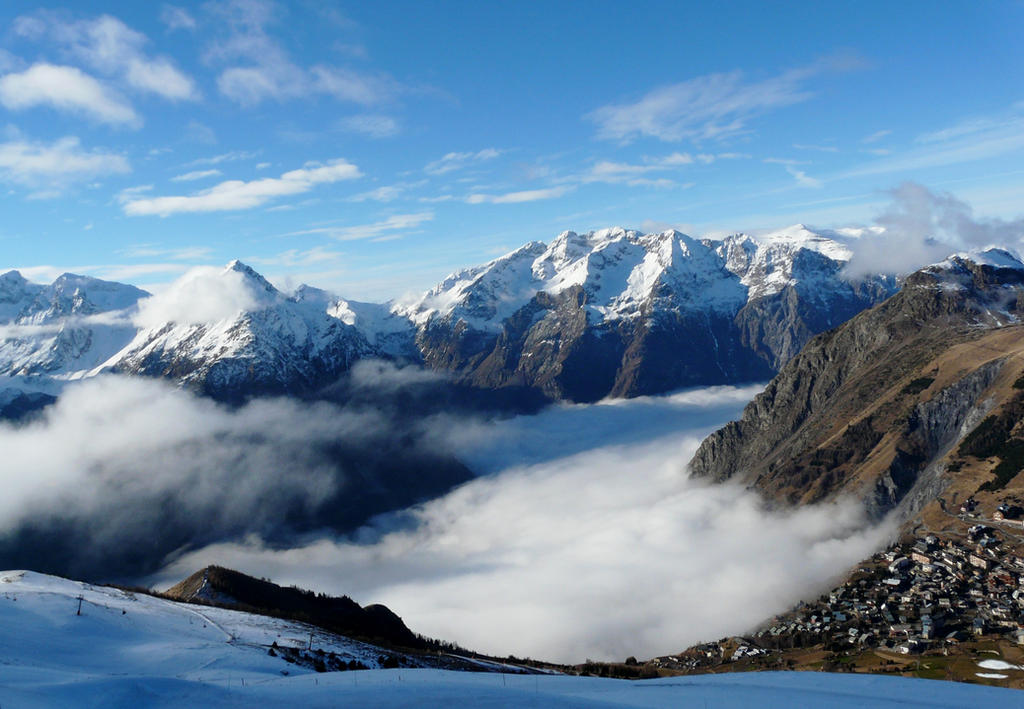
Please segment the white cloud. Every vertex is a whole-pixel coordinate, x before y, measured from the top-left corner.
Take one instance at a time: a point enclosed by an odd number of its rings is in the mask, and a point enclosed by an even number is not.
[[[777,77],[759,82],[745,83],[740,71],[724,74],[711,74],[653,90],[635,102],[606,105],[584,116],[598,125],[598,138],[628,142],[640,137],[652,137],[666,141],[679,141],[685,139],[706,140],[734,135],[746,131],[746,121],[764,111],[805,101],[812,95],[801,87],[806,74],[799,72],[788,72]]]
[[[403,185],[390,185],[388,186],[382,186],[378,188],[351,196],[345,201],[354,202],[363,202],[368,201],[389,202],[398,198],[404,193],[405,189]]]
[[[347,67],[321,65],[303,67],[295,63],[287,51],[268,33],[267,28],[276,21],[277,7],[271,3],[258,0],[230,0],[207,5],[218,16],[227,32],[226,36],[211,46],[207,54],[208,59],[233,63],[220,73],[217,80],[218,88],[226,97],[243,105],[254,105],[267,100],[283,100],[293,98],[304,98],[317,94],[328,95],[339,100],[367,106],[389,101],[403,90],[401,84],[385,73],[372,74]]]
[[[200,261],[210,258],[213,252],[212,248],[203,246],[195,247],[186,247],[169,249],[145,244],[129,247],[118,252],[123,255],[133,258],[166,258],[175,261]]]
[[[197,23],[194,17],[185,9],[181,7],[167,4],[164,4],[161,10],[160,19],[168,29],[169,31],[182,30],[195,30],[197,27]]]
[[[804,85],[808,79],[824,71],[844,69],[854,65],[856,60],[846,57],[834,57],[803,68],[787,71],[774,77],[758,81],[746,81],[742,72],[716,73],[698,77],[652,90],[636,101],[603,106],[584,116],[597,125],[599,138],[628,142],[643,137],[651,137],[665,141],[704,140],[723,138],[747,132],[747,122],[752,118],[771,110],[806,101],[813,95]]]
[[[645,156],[643,164],[638,164],[608,161],[598,161],[587,172],[577,178],[583,184],[598,182],[614,184],[622,183],[635,186],[671,187],[680,186],[676,181],[665,178],[649,178],[643,176],[652,172],[667,171],[692,164],[696,161],[706,164],[715,160],[716,156],[708,154],[699,154],[695,156],[688,153],[675,152],[661,157]],[[724,154],[719,157],[741,157],[741,154]],[[687,186],[693,183],[689,183],[681,186]]]
[[[574,662],[589,658],[620,661],[628,655],[645,657],[676,652],[696,642],[744,632],[803,598],[811,597],[885,541],[887,529],[868,527],[855,504],[825,505],[775,513],[766,510],[759,496],[737,485],[704,485],[687,479],[683,469],[705,431],[736,415],[753,391],[728,388],[692,391],[677,396],[554,408],[537,416],[475,426],[449,419],[439,420],[434,428],[453,432],[478,468],[490,473],[410,512],[397,529],[364,529],[363,543],[325,538],[290,549],[268,549],[257,541],[217,545],[183,557],[161,576],[176,580],[208,563],[219,563],[278,581],[388,604],[416,631],[488,652]]]
[[[824,145],[802,144],[793,144],[793,148],[800,150],[833,153],[839,152],[838,148],[834,146]]]
[[[1024,150],[1024,117],[1019,106],[1015,105],[1001,115],[968,119],[942,129],[918,136],[914,142],[919,146],[914,149],[870,162],[842,173],[839,177],[856,177],[903,172],[914,172],[929,168],[966,163],[1009,154],[1016,154]]]
[[[39,106],[47,106],[60,110],[80,114],[104,123],[133,125],[139,123],[139,117],[127,101],[91,76],[74,67],[37,63],[21,73],[11,73],[0,77],[0,103],[10,110],[22,110]]]
[[[287,268],[300,268],[338,261],[344,256],[343,252],[320,246],[316,246],[306,250],[290,249],[269,257],[251,257],[246,260],[257,265]]]
[[[222,211],[248,209],[259,206],[277,197],[305,193],[317,185],[358,178],[363,173],[353,164],[339,158],[326,164],[308,164],[303,168],[284,173],[278,178],[266,178],[249,181],[233,180],[226,181],[205,190],[188,195],[139,198],[129,198],[123,201],[123,210],[128,216],[157,215],[164,217],[178,213]]]
[[[188,181],[193,181],[222,175],[221,171],[217,169],[210,169],[208,170],[193,171],[175,176],[171,178],[171,181],[177,182]]]
[[[648,161],[658,165],[667,167],[672,166],[677,166],[691,164],[693,160],[692,156],[688,153],[675,152],[667,156],[650,161]]]
[[[861,143],[867,144],[874,143],[891,134],[892,130],[884,129],[886,130],[880,130],[870,134],[861,139]]]
[[[153,184],[143,184],[122,189],[118,193],[117,197],[118,201],[123,202],[136,197],[140,195],[151,191],[155,188]]]
[[[182,136],[184,140],[197,143],[210,144],[215,144],[217,141],[216,135],[213,129],[205,124],[193,119],[188,121]]]
[[[392,99],[400,90],[398,83],[385,75],[372,75],[346,68],[326,66],[314,66],[310,71],[312,86],[318,92],[330,95],[340,100],[366,105],[372,105]]]
[[[786,169],[789,174],[795,178],[798,184],[805,187],[820,188],[822,185],[821,181],[806,174],[804,171],[797,169],[791,165],[786,165]]]
[[[22,63],[20,59],[8,51],[0,47],[0,73],[8,72],[20,67],[21,63]]]
[[[78,138],[69,136],[50,143],[19,141],[0,143],[0,172],[5,180],[32,187],[49,186],[55,188],[73,181],[93,178],[104,175],[129,173],[131,169],[128,161],[123,155],[95,150],[91,151],[83,149]]]
[[[266,293],[256,293],[244,274],[230,268],[204,267],[192,268],[163,291],[139,302],[139,309],[133,320],[139,328],[161,328],[168,323],[187,324],[210,324],[235,318],[240,312],[254,309]]]
[[[189,266],[183,263],[160,262],[156,263],[118,264],[99,266],[92,269],[97,277],[122,282],[135,282],[140,278],[148,278],[152,276],[177,276],[187,271]],[[153,288],[153,284],[147,284],[147,288]]]
[[[415,228],[424,223],[433,219],[435,214],[431,211],[425,211],[416,213],[392,215],[381,221],[362,225],[317,228],[289,233],[287,236],[314,234],[321,234],[342,241],[369,239],[375,239],[398,238],[399,235],[392,233]]]
[[[491,160],[500,156],[502,151],[494,148],[486,148],[476,152],[449,152],[441,158],[426,165],[424,169],[428,174],[439,175],[462,169],[474,163]]]
[[[0,426],[0,475],[6,493],[0,497],[0,541],[6,555],[12,554],[12,535],[23,523],[75,527],[75,553],[58,562],[65,573],[106,574],[113,558],[127,559],[137,572],[140,557],[129,550],[138,539],[145,539],[152,559],[172,550],[176,539],[229,537],[240,529],[283,528],[289,515],[327,513],[323,506],[344,489],[346,502],[361,490],[335,452],[339,445],[386,448],[386,424],[375,411],[350,411],[325,404],[284,400],[260,400],[238,408],[223,407],[164,382],[132,377],[104,377],[69,386],[57,404],[36,425],[23,427]],[[40,565],[53,565],[64,541],[56,537],[32,551]]]
[[[195,100],[199,95],[192,79],[178,69],[168,57],[148,57],[143,49],[148,42],[145,35],[130,28],[120,20],[108,15],[103,15],[95,19],[69,22],[56,13],[44,11],[16,19],[15,31],[25,37],[58,43],[72,57],[84,62],[98,71],[119,77],[135,90],[156,94],[170,100]]]
[[[862,236],[853,243],[854,253],[844,271],[847,276],[856,278],[872,273],[906,274],[931,263],[943,260],[952,253],[967,249],[995,246],[1017,250],[1024,239],[1024,218],[1012,220],[977,218],[968,204],[948,193],[935,193],[917,183],[907,182],[890,191],[891,203],[875,221],[879,228]]]
[[[303,93],[299,91],[293,92],[285,87],[296,87],[297,83],[282,77],[273,76],[269,71],[259,67],[233,67],[222,71],[217,80],[218,88],[223,95],[243,105],[255,105],[268,98],[280,98],[286,95],[294,95]]]
[[[616,182],[623,181],[634,175],[641,174],[654,170],[664,169],[657,165],[640,165],[607,161],[600,161],[592,166],[589,172],[583,176],[582,181],[587,182],[599,181],[606,182]]]
[[[374,138],[382,138],[394,136],[400,132],[400,127],[397,121],[389,116],[377,114],[364,114],[347,117],[337,122],[340,129],[349,132],[362,134]]]
[[[215,165],[227,162],[232,162],[251,159],[259,155],[259,151],[234,151],[204,158],[199,158],[186,163],[183,167],[191,167],[207,165]]]
[[[562,186],[540,189],[518,191],[497,195],[478,193],[470,194],[465,201],[470,204],[490,203],[494,204],[521,203],[556,198],[564,195],[573,190],[572,186]]]

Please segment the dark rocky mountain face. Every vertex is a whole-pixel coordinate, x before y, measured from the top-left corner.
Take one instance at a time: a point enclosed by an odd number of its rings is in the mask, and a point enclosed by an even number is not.
[[[451,372],[456,379],[491,389],[511,385],[537,388],[551,398],[590,402],[609,395],[625,397],[661,393],[681,387],[755,381],[768,378],[815,334],[831,328],[888,297],[897,288],[894,280],[879,277],[850,283],[841,276],[847,255],[841,245],[798,227],[760,243],[741,234],[719,241],[697,241],[676,232],[647,235],[617,229],[582,235],[564,233],[549,246],[533,243],[485,266],[455,274],[402,313],[418,323],[417,344],[428,367]]]
[[[862,312],[840,327],[813,338],[745,409],[742,417],[705,439],[690,465],[692,475],[718,480],[739,479],[784,504],[808,503],[848,495],[862,499],[877,517],[899,506],[906,517],[930,502],[951,480],[946,473],[955,447],[991,410],[1008,404],[1015,394],[1012,386],[1024,368],[1021,318],[1024,314],[1024,265],[986,258],[983,253],[977,262],[959,257],[911,275],[900,292],[875,308]]]

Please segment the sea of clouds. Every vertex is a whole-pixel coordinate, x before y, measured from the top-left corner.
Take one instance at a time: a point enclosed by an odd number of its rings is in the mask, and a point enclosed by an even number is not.
[[[285,583],[385,604],[401,615],[415,631],[490,653],[575,662],[585,659],[618,660],[676,652],[696,642],[747,631],[771,615],[823,590],[848,568],[886,543],[891,530],[885,525],[868,525],[857,503],[850,502],[771,512],[757,495],[737,484],[709,484],[688,478],[685,467],[703,436],[736,415],[759,388],[713,387],[662,397],[552,407],[539,414],[487,422],[434,418],[432,436],[446,439],[481,476],[437,499],[397,515],[384,517],[350,537],[323,536],[289,548],[270,548],[258,537],[212,545],[181,556],[150,581],[166,585],[210,563],[220,564]]]

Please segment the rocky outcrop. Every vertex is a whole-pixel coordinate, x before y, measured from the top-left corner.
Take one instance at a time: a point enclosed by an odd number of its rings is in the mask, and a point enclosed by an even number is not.
[[[912,274],[900,292],[877,307],[857,315],[841,327],[813,338],[746,408],[741,419],[727,425],[703,441],[690,464],[691,475],[718,480],[739,479],[785,504],[798,504],[849,495],[863,500],[877,517],[902,504],[903,514],[911,514],[942,487],[942,460],[995,403],[986,398],[997,379],[1005,380],[1004,364],[1018,349],[1016,338],[1006,336],[1024,314],[1024,265],[1001,267],[960,257]]]

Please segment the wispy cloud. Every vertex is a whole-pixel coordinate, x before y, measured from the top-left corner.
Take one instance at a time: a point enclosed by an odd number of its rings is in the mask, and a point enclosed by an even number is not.
[[[224,153],[209,157],[201,158],[196,159],[184,164],[183,167],[192,167],[208,165],[217,165],[226,162],[231,162],[251,159],[259,155],[259,151],[231,151],[233,152]]]
[[[206,170],[193,171],[175,176],[171,178],[171,181],[178,182],[193,181],[222,175],[221,170],[215,169]]]
[[[462,169],[472,164],[495,159],[501,155],[502,151],[494,148],[486,148],[476,152],[449,152],[441,158],[430,163],[423,168],[429,174],[439,175]]]
[[[0,78],[0,101],[8,110],[22,110],[44,106],[81,115],[103,123],[126,125],[138,125],[140,120],[132,106],[119,94],[76,67],[37,63],[23,72],[6,74]]]
[[[893,130],[886,129],[877,131],[866,136],[861,141],[862,143],[867,144],[874,143],[891,134]]]
[[[119,251],[120,254],[130,258],[164,258],[174,261],[200,261],[209,259],[212,255],[214,249],[204,246],[199,246],[175,248],[164,248],[150,244],[139,244]]]
[[[35,188],[57,189],[75,181],[113,174],[123,174],[132,171],[129,162],[123,155],[104,151],[83,149],[78,137],[68,136],[51,143],[31,142],[22,140],[0,143],[0,175],[4,180]]]
[[[797,169],[791,165],[786,165],[786,169],[789,174],[794,177],[798,184],[805,187],[818,188],[822,187],[822,182],[815,178],[811,177],[801,170]]]
[[[654,89],[635,101],[603,106],[583,116],[597,125],[599,138],[627,142],[643,137],[651,137],[665,141],[718,139],[737,135],[748,131],[747,121],[768,111],[806,101],[813,95],[806,85],[807,80],[820,73],[848,68],[856,64],[856,60],[848,57],[836,57],[758,81],[748,81],[741,71],[710,74]]]
[[[413,186],[421,186],[424,182],[418,182],[412,184],[402,183],[383,186],[367,191],[350,196],[345,200],[351,202],[364,202],[369,201],[384,202],[384,203],[393,201],[404,195],[409,188]]]
[[[431,210],[422,212],[392,215],[383,220],[368,224],[344,226],[321,227],[293,232],[285,235],[290,236],[319,234],[341,241],[347,241],[368,239],[372,240],[381,239],[396,238],[396,232],[413,229],[434,218],[434,214]]]
[[[968,119],[942,129],[918,136],[915,141],[917,147],[851,169],[841,174],[842,178],[913,171],[942,166],[959,164],[1018,153],[1024,150],[1024,116],[1017,106],[1000,116]]]
[[[362,114],[343,118],[338,123],[338,127],[343,131],[365,135],[374,138],[383,138],[397,135],[401,130],[398,121],[389,116],[380,114]]]
[[[835,146],[827,145],[801,144],[793,144],[793,148],[800,150],[833,153],[839,152],[839,148]]]
[[[262,266],[267,266],[287,268],[300,268],[338,261],[344,256],[343,252],[320,246],[316,246],[306,250],[290,249],[268,257],[250,257],[246,259],[250,263]]]
[[[750,155],[741,153],[721,153],[717,154],[701,153],[694,155],[683,152],[675,152],[668,155],[657,157],[645,156],[642,163],[627,163],[603,160],[597,162],[587,171],[574,179],[584,184],[598,182],[617,184],[622,183],[634,186],[645,186],[666,187],[679,185],[675,181],[664,178],[652,179],[644,175],[655,172],[671,171],[694,163],[709,164],[721,159],[733,159],[750,158]]]
[[[762,162],[767,164],[798,165],[809,164],[809,161],[786,158],[767,157],[762,159]]]
[[[468,204],[480,204],[484,203],[499,204],[532,202],[560,197],[573,190],[573,186],[564,185],[556,187],[510,192],[498,195],[479,193],[470,194],[465,200]]]
[[[167,27],[168,31],[185,30],[191,31],[196,29],[198,25],[194,17],[184,8],[168,4],[164,4],[160,13],[160,21]]]
[[[164,217],[178,213],[223,211],[248,209],[262,205],[276,197],[305,193],[317,185],[358,178],[362,174],[355,165],[339,158],[326,164],[311,163],[302,168],[284,173],[278,178],[267,178],[249,181],[232,180],[223,182],[211,188],[185,196],[173,196],[130,198],[123,201],[123,210],[128,216],[157,215]]]
[[[103,15],[92,20],[68,21],[56,12],[40,11],[16,19],[13,25],[14,32],[24,37],[58,44],[69,57],[85,63],[97,71],[117,78],[134,90],[155,94],[170,100],[192,100],[200,96],[192,79],[175,66],[168,57],[149,57],[144,50],[148,40],[146,36],[132,29],[120,20],[109,15]]]
[[[206,57],[212,61],[222,61],[231,64],[221,71],[217,79],[218,88],[224,96],[243,105],[254,105],[269,99],[278,101],[294,98],[304,98],[315,94],[328,95],[343,101],[369,106],[392,100],[404,87],[389,74],[323,64],[307,67],[297,64],[283,46],[270,35],[267,28],[277,21],[277,8],[272,3],[261,0],[226,0],[206,5],[217,16],[219,24],[226,29],[226,35],[210,47]]]

